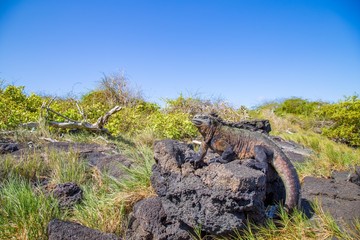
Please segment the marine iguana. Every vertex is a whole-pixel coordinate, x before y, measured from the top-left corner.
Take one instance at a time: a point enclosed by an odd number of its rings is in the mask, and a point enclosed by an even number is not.
[[[268,166],[268,160],[276,171],[282,180],[284,184],[286,192],[285,207],[286,211],[291,212],[292,209],[298,205],[300,197],[300,182],[296,170],[288,158],[276,144],[269,137],[264,134],[257,132],[230,126],[216,115],[214,113],[209,115],[195,115],[192,122],[198,129],[204,139],[201,145],[198,156],[191,160],[195,165],[199,164],[203,164],[203,160],[206,153],[209,148],[221,155],[221,158],[215,159],[215,162],[227,163],[235,159],[243,159],[254,158],[258,163]]]

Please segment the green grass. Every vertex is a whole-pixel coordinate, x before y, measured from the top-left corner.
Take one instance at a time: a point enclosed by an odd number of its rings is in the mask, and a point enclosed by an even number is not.
[[[0,239],[47,239],[46,231],[49,221],[53,218],[61,218],[61,214],[59,210],[57,201],[50,197],[46,197],[40,190],[35,192],[29,182],[21,178],[13,176],[4,181],[1,185],[0,192]]]
[[[287,140],[291,140],[313,150],[315,152],[303,163],[296,163],[295,166],[301,178],[306,176],[329,177],[333,171],[342,171],[346,170],[350,171],[354,170],[354,166],[360,166],[360,149],[347,146],[347,145],[335,142],[322,135],[316,133],[309,129],[306,130],[301,126],[297,122],[293,120],[294,116],[290,115],[288,116],[278,117],[274,112],[269,109],[263,109],[262,111],[256,112],[254,116],[270,120],[272,129],[271,135],[279,136]]]
[[[69,182],[74,182],[80,185],[86,182],[89,177],[90,168],[88,164],[80,158],[78,153],[71,149],[67,152],[52,150],[48,150],[48,157],[47,162],[51,170],[50,176],[51,182],[55,184]]]
[[[122,236],[125,232],[127,223],[127,215],[132,210],[132,206],[138,201],[144,198],[154,195],[154,192],[150,184],[151,168],[153,161],[153,154],[151,148],[144,146],[139,146],[136,148],[129,148],[123,153],[135,161],[131,169],[123,166],[118,166],[126,173],[126,177],[120,180],[115,179],[107,174],[102,173],[95,169],[93,169],[91,180],[84,189],[85,194],[83,203],[76,206],[71,219],[84,225],[93,228],[106,232],[111,232]]]
[[[117,195],[120,192],[116,192],[116,188],[108,187],[109,192],[105,193],[98,189],[94,189],[93,186],[85,186],[84,189],[84,200],[82,203],[75,206],[71,218],[72,221],[78,222],[88,227],[102,231],[115,233],[119,235],[123,233],[126,220],[124,208],[125,208],[125,203],[117,201]],[[115,189],[115,192],[110,192]]]
[[[152,148],[145,145],[135,145],[126,141],[116,141],[110,142],[116,145],[123,154],[133,161],[132,167],[128,168],[119,164],[119,168],[124,172],[126,177],[120,180],[114,178],[105,173],[101,173],[97,168],[90,167],[86,162],[82,160],[77,152],[71,149],[68,152],[46,148],[39,152],[32,151],[17,158],[11,155],[6,156],[0,160],[0,175],[2,179],[6,179],[1,187],[2,203],[8,204],[9,208],[4,208],[1,212],[3,240],[13,235],[17,239],[46,239],[46,226],[52,217],[61,215],[51,214],[45,217],[41,211],[27,211],[28,217],[23,214],[16,215],[7,213],[11,212],[10,203],[29,204],[27,199],[38,200],[32,207],[36,208],[42,202],[49,201],[54,204],[54,199],[47,198],[30,187],[30,182],[34,183],[47,178],[50,188],[56,184],[70,181],[78,183],[84,191],[84,199],[81,204],[76,205],[72,211],[62,215],[62,218],[74,221],[95,229],[120,235],[124,234],[127,224],[127,215],[132,209],[134,203],[146,197],[155,195],[150,183],[151,167],[154,162]],[[77,141],[93,143],[100,138],[86,134],[75,137]],[[19,196],[18,200],[6,196],[8,195]],[[14,193],[16,188],[20,191],[18,195]],[[40,224],[32,224],[32,221],[36,221]],[[112,141],[105,139],[99,139],[103,141]],[[43,217],[43,221],[36,220]],[[75,138],[73,135],[66,138]],[[19,212],[24,211],[19,208]]]
[[[5,155],[0,161],[0,180],[6,179],[12,176],[20,176],[28,180],[35,181],[49,174],[50,169],[48,165],[43,163],[40,155],[30,151],[28,155],[23,155],[18,159],[11,155]]]
[[[85,162],[80,159],[78,153],[70,149],[71,150],[67,152],[51,149],[45,148],[40,151],[36,151],[30,150],[28,154],[23,154],[18,158],[11,155],[6,156],[0,160],[0,175],[2,179],[6,179],[9,175],[16,176],[20,176],[30,181],[35,182],[47,178],[54,184],[62,183],[72,181],[79,184],[84,183],[87,179],[89,167]]]
[[[218,238],[224,240],[287,240],[291,239],[300,240],[315,239],[319,240],[332,239],[337,239],[352,240],[359,239],[360,233],[359,223],[358,221],[353,225],[349,225],[344,223],[340,226],[331,215],[323,211],[319,202],[314,202],[313,207],[315,215],[310,221],[301,211],[296,210],[290,215],[280,209],[278,220],[269,220],[262,226],[256,225],[249,223],[245,230],[237,231],[233,237],[227,238]]]
[[[284,133],[279,135],[286,139],[294,141],[312,149],[315,152],[303,163],[296,164],[296,167],[300,176],[304,177],[306,176],[329,177],[333,171],[353,171],[355,166],[360,166],[360,149],[355,149],[343,144],[333,142],[325,137],[315,133],[301,131],[293,134]]]
[[[151,167],[154,162],[152,144],[154,140],[154,133],[146,132],[134,138],[123,136],[111,139],[87,133],[73,134],[65,134],[62,139],[85,143],[112,144],[123,154],[134,161],[130,169],[120,165],[118,166],[127,176],[118,181],[105,173],[101,173],[98,169],[90,167],[74,150],[65,152],[45,148],[40,152],[30,152],[19,159],[10,155],[4,156],[0,160],[0,178],[3,179],[0,186],[0,239],[47,239],[46,226],[53,217],[78,222],[88,227],[123,236],[127,226],[128,214],[136,202],[144,198],[155,195],[150,183]],[[310,176],[329,177],[334,170],[350,170],[356,165],[360,165],[360,150],[336,143],[320,135],[304,129],[285,118],[280,118],[267,111],[267,118],[271,120],[273,132],[288,140],[292,140],[312,149],[315,153],[303,163],[295,165],[301,177]],[[340,225],[328,214],[323,212],[320,206],[315,205],[316,218],[309,220],[299,210],[290,216],[283,212],[280,213],[280,220],[269,221],[263,226],[257,226],[249,224],[247,228],[229,239],[328,239],[334,238],[341,239],[360,239],[360,222],[356,220],[352,226]],[[49,179],[50,187],[56,184],[72,181],[79,184],[84,191],[84,200],[75,206],[72,212],[63,213],[59,211],[55,200],[46,196],[37,189],[32,188],[30,184],[44,179]],[[32,140],[35,144],[41,144],[40,140],[35,137],[44,136],[56,138],[52,135],[31,133],[22,130],[15,138],[24,141]],[[199,229],[192,238],[197,239],[210,239],[210,236],[202,237]]]

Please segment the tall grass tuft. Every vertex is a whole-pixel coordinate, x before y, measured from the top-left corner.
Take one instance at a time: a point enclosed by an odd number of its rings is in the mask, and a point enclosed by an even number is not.
[[[56,200],[50,197],[46,197],[41,191],[34,192],[29,182],[17,177],[11,177],[2,183],[0,190],[0,201],[1,205],[0,212],[0,239],[47,239],[47,234],[46,229],[49,222],[52,218],[58,218],[62,217],[58,208],[58,204]]]
[[[5,179],[12,176],[19,176],[31,181],[36,181],[48,176],[51,170],[49,165],[43,161],[42,157],[40,154],[33,151],[29,151],[29,153],[22,155],[18,158],[11,155],[7,155],[0,159],[0,179]]]
[[[79,154],[72,150],[67,152],[44,148],[42,152],[29,150],[29,152],[18,157],[8,155],[1,159],[0,160],[0,176],[2,180],[10,176],[20,176],[30,181],[35,182],[45,178],[51,178],[51,183],[57,184],[71,181],[80,184],[85,182],[89,176],[89,167],[85,162],[81,160]]]
[[[285,133],[280,135],[284,138],[301,144],[314,150],[314,154],[311,155],[304,163],[296,164],[296,167],[299,173],[303,177],[308,176],[327,177],[331,176],[333,171],[343,171],[347,170],[352,171],[354,167],[360,165],[360,149],[352,148],[344,144],[336,143],[332,141],[321,135],[309,132],[300,132],[293,134],[289,134]]]
[[[125,217],[123,209],[123,203],[117,202],[115,197],[116,193],[105,193],[100,190],[95,189],[90,186],[86,186],[84,189],[84,200],[80,205],[76,205],[74,208],[71,219],[93,229],[97,229],[104,232],[111,232],[120,235],[124,229]],[[112,190],[110,186],[110,190]]]
[[[257,117],[265,118],[271,120],[272,134],[280,136],[287,140],[291,140],[312,149],[315,152],[303,163],[297,163],[295,164],[299,174],[302,178],[306,176],[329,177],[333,171],[353,170],[354,166],[360,165],[360,148],[352,148],[344,144],[334,142],[326,137],[309,130],[304,130],[298,123],[290,121],[293,118],[286,116],[280,117],[275,114],[273,110],[269,109],[264,109],[257,113]]]
[[[357,239],[360,233],[359,225],[359,221],[356,221],[352,226],[344,224],[342,227],[327,213],[323,211],[319,202],[314,202],[313,207],[315,215],[310,221],[300,210],[296,210],[289,216],[285,211],[281,210],[279,212],[279,219],[275,220],[269,220],[262,226],[256,225],[249,223],[245,229],[241,231],[236,231],[234,236],[227,238],[222,238],[220,239],[243,240],[280,240],[299,239],[303,240],[317,239],[321,240],[330,239],[338,239],[353,240]]]
[[[73,213],[72,220],[80,223],[86,226],[106,232],[111,232],[120,235],[125,233],[127,221],[127,216],[136,202],[144,198],[155,195],[150,183],[151,169],[153,162],[153,154],[151,148],[140,145],[135,148],[130,147],[126,150],[124,150],[124,154],[131,158],[134,162],[131,167],[119,166],[125,173],[123,178],[119,180],[97,170],[93,170],[91,174],[92,178],[84,188],[84,200],[82,204],[75,206]]]
[[[51,150],[48,155],[48,161],[50,166],[51,172],[50,177],[53,184],[63,183],[68,182],[74,182],[78,184],[81,184],[86,182],[90,175],[89,168],[88,164],[84,161],[81,160],[79,154],[71,149],[69,152],[65,152],[61,151]]]

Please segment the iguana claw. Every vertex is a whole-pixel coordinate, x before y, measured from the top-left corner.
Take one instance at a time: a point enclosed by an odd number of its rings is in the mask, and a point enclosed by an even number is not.
[[[214,158],[213,158],[209,160],[209,164],[216,163],[227,163],[229,162],[225,160],[220,157],[216,157]]]
[[[198,154],[194,155],[195,156],[185,158],[185,162],[187,162],[191,163],[194,167],[195,169],[200,168],[207,165],[201,158],[199,154]]]

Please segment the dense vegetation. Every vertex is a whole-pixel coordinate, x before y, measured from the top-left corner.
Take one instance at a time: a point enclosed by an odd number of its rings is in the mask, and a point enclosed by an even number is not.
[[[360,146],[360,99],[358,95],[354,95],[346,98],[336,103],[313,102],[298,98],[294,98],[288,99],[282,102],[275,108],[275,111],[279,116],[289,114],[296,116],[299,120],[303,122],[301,125],[305,128],[312,128],[312,130],[318,130],[325,136],[338,142],[344,143],[356,147]]]
[[[55,98],[50,107],[54,110],[71,119],[92,123],[117,104],[124,108],[112,116],[106,126],[114,138],[104,140],[116,146],[123,153],[135,161],[134,167],[124,170],[129,172],[130,178],[118,181],[84,163],[78,154],[71,152],[55,152],[45,148],[44,153],[47,156],[45,160],[38,154],[23,155],[20,161],[11,156],[2,157],[0,167],[0,239],[47,239],[46,225],[53,217],[72,220],[89,227],[122,235],[126,227],[126,217],[134,203],[143,198],[154,194],[149,181],[153,162],[151,146],[155,139],[169,138],[187,141],[197,137],[198,133],[190,121],[191,116],[198,112],[208,112],[215,111],[227,120],[236,121],[248,118],[265,118],[271,121],[273,133],[287,139],[293,140],[313,149],[314,153],[310,159],[296,166],[301,178],[308,175],[328,177],[333,170],[348,170],[360,164],[360,98],[356,95],[346,98],[336,103],[314,102],[299,98],[292,98],[279,102],[268,103],[251,110],[244,107],[237,109],[222,101],[205,100],[197,97],[185,97],[181,95],[175,99],[165,99],[165,107],[145,101],[141,95],[129,88],[126,79],[116,76],[104,76],[99,88],[88,93],[76,100],[72,98]],[[58,139],[65,138],[69,141],[104,143],[94,134],[83,132],[72,133],[69,131],[50,128],[46,125],[46,120],[65,121],[61,116],[41,111],[42,104],[51,101],[51,97],[25,93],[24,87],[10,85],[0,88],[0,131],[13,133],[13,140],[39,142],[39,138],[44,136]],[[340,239],[355,239],[360,236],[360,224],[350,227],[351,231],[339,228],[332,218],[317,207],[317,218],[310,222],[301,212],[297,212],[292,216],[282,213],[279,222],[269,221],[265,227],[250,226],[247,230],[233,239],[324,239],[333,237]],[[34,187],[34,183],[45,177],[53,185],[71,180],[82,185],[86,199],[71,212],[63,212],[58,209],[56,200],[43,194],[38,187]],[[28,122],[40,122],[40,129],[23,129],[18,125]],[[202,238],[194,236],[195,240]]]
[[[356,147],[360,146],[360,100],[358,95],[351,96],[332,104],[318,101],[314,102],[299,98],[290,98],[278,103],[265,104],[252,111],[243,107],[235,109],[223,101],[214,102],[191,97],[185,98],[181,95],[176,99],[165,99],[166,105],[163,109],[157,104],[144,101],[140,95],[131,93],[126,87],[126,82],[123,78],[105,77],[99,89],[89,92],[76,101],[71,98],[63,98],[57,99],[52,103],[51,108],[72,119],[82,121],[94,122],[109,110],[116,105],[124,106],[122,110],[111,118],[107,126],[111,134],[133,136],[141,134],[151,134],[157,138],[188,139],[196,136],[197,132],[189,120],[194,113],[201,112],[209,112],[214,110],[220,113],[220,115],[229,120],[236,121],[250,116],[255,116],[258,109],[272,109],[278,117],[286,117],[306,130],[310,129],[338,142]],[[5,130],[15,129],[22,123],[40,121],[40,111],[43,103],[50,101],[50,97],[44,97],[34,94],[26,95],[23,87],[10,85],[4,88],[0,88],[0,129]],[[50,113],[47,119],[59,121],[66,120]],[[77,104],[83,108],[84,115],[79,111]]]

